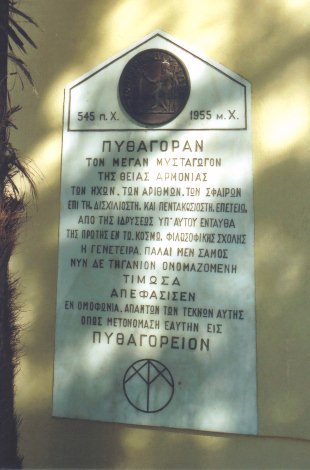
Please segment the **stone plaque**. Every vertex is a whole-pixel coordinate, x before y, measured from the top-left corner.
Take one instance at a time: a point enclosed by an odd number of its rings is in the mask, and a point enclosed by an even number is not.
[[[65,93],[59,248],[59,259],[54,387],[54,416],[143,425],[250,434],[257,434],[254,250],[250,101],[250,86],[247,81],[224,67],[194,51],[165,33],[157,31],[67,86]]]

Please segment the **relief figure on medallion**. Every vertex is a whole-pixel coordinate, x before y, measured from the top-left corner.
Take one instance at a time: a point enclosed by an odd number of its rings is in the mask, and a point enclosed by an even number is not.
[[[120,101],[123,107],[128,114],[139,123],[151,125],[159,125],[164,124],[174,119],[180,114],[187,102],[190,92],[190,82],[188,73],[183,63],[175,56],[170,52],[158,49],[148,49],[137,54],[126,64],[121,75],[119,83],[119,93]]]

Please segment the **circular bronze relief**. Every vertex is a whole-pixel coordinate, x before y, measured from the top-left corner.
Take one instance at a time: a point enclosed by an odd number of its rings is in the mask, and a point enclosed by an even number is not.
[[[140,123],[148,125],[162,125],[174,119],[183,109],[188,99],[190,91],[190,83],[187,71],[184,65],[178,58],[169,52],[159,49],[148,49],[137,54],[126,64],[120,78],[119,85],[119,92],[120,100],[127,113],[133,118]]]

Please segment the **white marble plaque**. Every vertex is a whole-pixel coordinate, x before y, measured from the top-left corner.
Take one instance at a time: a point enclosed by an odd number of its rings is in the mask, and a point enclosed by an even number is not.
[[[54,416],[143,425],[249,434],[257,434],[255,302],[254,277],[254,243],[250,103],[250,83],[224,67],[201,55],[167,34],[157,31],[67,86],[65,92],[59,248],[56,345],[54,383]],[[144,121],[150,118],[167,120],[158,124]],[[120,80],[126,65],[130,75]]]

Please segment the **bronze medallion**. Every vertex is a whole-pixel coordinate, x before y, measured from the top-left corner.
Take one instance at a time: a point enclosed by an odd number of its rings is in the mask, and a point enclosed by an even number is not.
[[[126,64],[121,75],[119,83],[119,92],[120,100],[127,113],[138,122],[147,125],[161,125],[167,123],[172,120],[181,113],[188,99],[190,92],[190,80],[186,69],[183,63],[175,56],[171,53],[160,49],[149,49],[141,52],[136,55]]]

